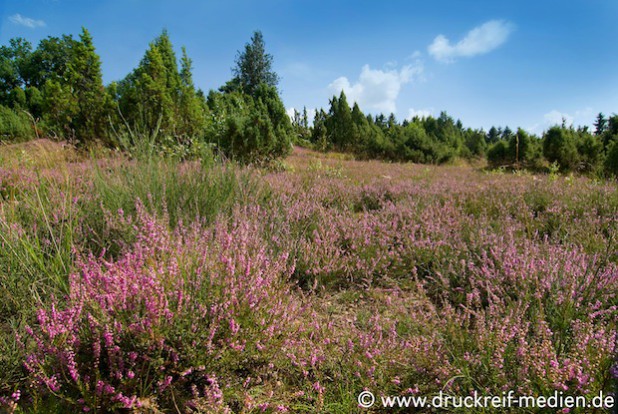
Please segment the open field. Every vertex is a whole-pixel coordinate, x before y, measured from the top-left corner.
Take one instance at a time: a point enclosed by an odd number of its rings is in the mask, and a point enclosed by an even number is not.
[[[586,178],[546,175],[489,173],[467,166],[436,166],[359,161],[340,154],[323,154],[297,148],[277,170],[260,170],[204,161],[183,163],[165,159],[131,160],[112,154],[94,159],[52,142],[38,141],[0,148],[0,335],[0,410],[12,412],[108,412],[127,408],[142,412],[260,413],[266,412],[346,413],[371,411],[358,407],[357,395],[366,388],[378,396],[433,396],[441,391],[453,395],[500,395],[511,390],[520,395],[551,395],[556,392],[589,398],[614,391],[618,294],[618,190],[614,182],[598,182]],[[492,412],[478,407],[453,412]],[[511,412],[559,412],[555,410],[515,410]],[[610,412],[585,408],[569,412]]]

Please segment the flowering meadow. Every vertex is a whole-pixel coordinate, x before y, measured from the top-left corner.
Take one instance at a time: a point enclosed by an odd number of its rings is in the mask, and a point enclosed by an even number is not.
[[[337,154],[320,154],[298,148],[278,168],[256,169],[204,161],[180,162],[164,158],[128,159],[116,154],[83,155],[45,140],[0,149],[0,379],[0,411],[12,413],[133,412],[156,413],[336,413],[381,412],[382,408],[362,409],[356,398],[365,389],[379,396],[435,395],[440,392],[461,396],[475,392],[493,396],[511,390],[520,395],[550,395],[556,391],[589,398],[615,391],[618,306],[618,189],[615,183],[570,176],[490,172],[468,166],[427,166],[352,160]]]

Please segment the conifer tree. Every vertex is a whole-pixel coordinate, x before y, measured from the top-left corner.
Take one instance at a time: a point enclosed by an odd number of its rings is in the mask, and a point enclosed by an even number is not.
[[[262,33],[256,30],[251,38],[251,42],[246,44],[243,52],[238,52],[236,59],[236,65],[232,70],[235,78],[229,84],[230,87],[238,86],[246,93],[253,96],[259,85],[263,83],[269,86],[276,88],[279,82],[279,78],[272,68],[273,57],[266,52]]]
[[[566,171],[573,170],[577,165],[579,158],[576,145],[577,139],[575,131],[569,128],[554,126],[547,131],[543,138],[543,154],[549,162],[557,162],[562,171]]]
[[[367,143],[366,141],[370,133],[369,128],[369,123],[364,115],[360,109],[359,105],[355,102],[352,109],[351,113],[352,127],[351,139],[351,143],[354,147],[358,149],[365,148]]]
[[[55,134],[76,140],[82,143],[95,138],[100,138],[104,135],[105,127],[106,96],[102,81],[100,57],[96,53],[90,33],[83,27],[79,41],[74,40],[69,36],[65,36],[61,39],[55,38],[50,38],[43,41],[33,56],[33,65],[37,66],[36,73],[33,77],[37,82],[45,80],[42,92],[42,106],[49,126]],[[30,88],[34,109],[38,101],[36,85]]]
[[[603,113],[599,113],[596,118],[594,124],[595,130],[594,134],[598,136],[603,134],[607,129],[608,123],[607,119]]]
[[[311,135],[311,139],[317,150],[326,151],[329,146],[328,135],[328,131],[326,126],[327,116],[326,112],[321,108],[316,114],[314,118],[312,134]]]
[[[96,53],[90,33],[83,27],[79,42],[74,42],[72,57],[67,66],[67,85],[77,103],[77,110],[72,121],[73,126],[78,139],[83,142],[95,138],[100,138],[104,135],[105,111],[106,102],[105,95],[105,89],[103,85],[100,58]]]
[[[189,58],[185,48],[182,48],[181,67],[179,76],[180,80],[179,115],[180,121],[179,134],[189,137],[193,137],[201,133],[205,126],[206,117],[205,106],[198,96],[194,85],[192,71],[192,60]]]
[[[175,57],[168,35],[165,31],[151,43],[138,67],[118,84],[118,101],[120,112],[131,128],[144,133],[151,134],[158,128],[165,134],[174,135],[176,131],[178,116],[177,117],[181,82]]]
[[[340,150],[349,150],[351,146],[353,130],[352,114],[345,94],[342,90],[338,99],[335,95],[331,101],[331,106],[327,120],[327,129],[330,133],[330,138],[335,146]]]

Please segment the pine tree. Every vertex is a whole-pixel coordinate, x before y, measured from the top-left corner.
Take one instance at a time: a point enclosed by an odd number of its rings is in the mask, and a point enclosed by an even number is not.
[[[311,135],[311,139],[317,150],[326,151],[329,146],[328,135],[328,131],[326,125],[327,115],[323,109],[321,109],[315,114],[313,125],[313,129]]]
[[[364,115],[360,109],[359,105],[355,102],[353,106],[351,114],[351,118],[353,126],[352,133],[352,145],[358,150],[363,151],[367,145],[366,141],[369,136],[369,123]]]
[[[117,85],[118,103],[120,111],[130,128],[145,134],[152,135],[158,127],[163,134],[174,135],[178,124],[178,115],[180,100],[181,77],[178,71],[178,67],[168,34],[165,30],[161,35],[151,42],[140,63],[137,68]]]
[[[103,85],[100,58],[96,53],[90,33],[83,27],[79,42],[74,43],[72,57],[67,66],[67,85],[77,102],[77,110],[71,122],[79,140],[83,142],[95,138],[100,138],[104,134],[105,112],[105,90]]]
[[[205,106],[198,96],[194,85],[192,71],[192,60],[189,58],[185,48],[183,46],[182,51],[180,77],[179,117],[180,121],[179,134],[190,137],[194,137],[199,134],[204,130],[206,118]]]
[[[331,106],[327,120],[327,129],[330,133],[330,138],[337,149],[342,150],[349,150],[352,142],[353,126],[351,110],[347,101],[347,97],[342,90],[338,99],[335,95],[331,101]]]
[[[575,169],[579,161],[579,157],[576,145],[577,141],[574,130],[569,128],[554,126],[545,133],[543,140],[543,154],[549,162],[557,162],[563,172]]]
[[[54,135],[72,139],[76,139],[76,133],[73,122],[74,119],[79,110],[79,103],[67,85],[63,85],[59,81],[48,79],[43,88],[44,103],[43,106],[47,126]]]
[[[153,132],[159,124],[163,132],[172,132],[174,128],[174,114],[175,110],[173,97],[167,87],[167,71],[160,51],[156,44],[152,44],[146,53],[138,69],[138,76],[137,85],[138,95],[142,104],[140,110],[142,116],[142,120],[147,131]]]
[[[272,69],[273,56],[265,52],[265,46],[262,33],[259,31],[255,31],[251,39],[251,43],[247,43],[243,52],[238,52],[236,59],[236,65],[232,70],[235,78],[230,84],[231,87],[237,85],[241,87],[244,92],[250,95],[254,95],[259,85],[263,83],[269,86],[276,88],[279,81],[279,77]]]
[[[608,122],[603,113],[599,113],[597,116],[593,125],[595,126],[595,130],[594,134],[598,136],[602,135],[607,129],[608,125]]]
[[[182,81],[178,68],[177,59],[175,52],[167,30],[163,30],[162,34],[155,39],[153,46],[158,49],[165,72],[165,83],[167,91],[175,102],[178,102],[178,98],[180,94],[180,88]],[[191,69],[189,60],[189,74]]]
[[[500,139],[500,132],[496,127],[492,126],[488,131],[486,139],[488,144],[493,144],[499,141]]]

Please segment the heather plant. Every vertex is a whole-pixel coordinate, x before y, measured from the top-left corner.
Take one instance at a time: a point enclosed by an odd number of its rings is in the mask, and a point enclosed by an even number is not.
[[[618,311],[618,259],[616,252],[618,193],[614,183],[530,174],[484,174],[465,167],[425,167],[320,157],[303,149],[291,156],[288,170],[257,170],[170,160],[116,159],[71,165],[65,175],[43,170],[39,176],[24,170],[3,172],[7,198],[33,208],[8,210],[7,223],[21,222],[26,236],[48,234],[36,195],[38,191],[49,213],[61,202],[60,189],[73,200],[52,229],[59,238],[67,217],[74,217],[67,288],[46,291],[21,318],[6,319],[5,325],[20,333],[21,348],[10,333],[1,337],[3,365],[11,369],[0,391],[3,406],[43,410],[122,410],[124,405],[143,410],[206,412],[358,412],[356,395],[365,388],[379,395],[466,395],[474,390],[493,396],[510,389],[522,394],[549,395],[555,391],[589,397],[613,391]],[[14,284],[15,293],[28,297],[22,285]],[[41,188],[40,179],[56,184]],[[342,174],[326,174],[334,168]]]
[[[282,214],[286,219],[281,239],[295,241],[283,248],[296,257],[297,269],[295,275],[306,287],[323,291],[394,284],[425,293],[426,300],[437,308],[445,341],[441,346],[449,350],[452,375],[461,378],[448,384],[452,392],[474,389],[497,393],[517,386],[522,391],[545,394],[557,389],[592,396],[610,383],[609,369],[615,353],[617,286],[614,246],[616,204],[614,188],[579,182],[577,191],[551,179],[540,183],[537,177],[519,176],[507,191],[498,190],[490,183],[479,183],[472,192],[455,182],[434,179],[431,187],[381,181],[370,198],[366,187],[351,187],[331,178],[314,179],[307,182],[311,192],[298,193],[299,183],[279,181],[280,175],[274,175],[275,186],[282,194],[289,209]],[[503,336],[495,335],[498,328],[506,330]],[[462,214],[462,206],[474,215]],[[521,371],[517,366],[534,366]]]
[[[37,306],[54,295],[65,295],[68,289],[68,277],[74,259],[75,245],[79,231],[79,214],[71,185],[63,181],[17,171],[4,170],[2,183],[4,200],[0,204],[0,294],[2,298],[0,305],[0,376],[0,395],[12,390],[5,388],[10,384],[14,384],[22,377],[23,354],[16,342],[14,332],[23,331],[24,326],[34,315]]]
[[[148,164],[144,161],[125,162],[121,159],[65,163],[78,158],[56,153],[56,149],[45,144],[41,149],[44,155],[50,152],[58,162],[56,169],[50,169],[46,163],[21,162],[0,172],[2,179],[0,190],[3,200],[0,206],[0,234],[2,246],[0,250],[0,288],[3,300],[0,306],[0,324],[3,328],[0,337],[3,351],[0,357],[1,374],[0,383],[11,384],[21,377],[22,354],[15,341],[15,332],[23,332],[23,326],[34,318],[36,308],[42,303],[49,303],[50,297],[56,297],[60,307],[69,288],[69,274],[75,270],[77,256],[90,252],[108,257],[117,257],[134,242],[136,235],[133,225],[135,210],[135,190],[142,191],[151,211],[175,224],[183,220],[188,223],[196,219],[212,221],[219,214],[231,214],[233,205],[240,201],[250,204],[260,193],[260,189],[249,176],[234,169],[194,163],[182,167],[176,160],[152,158]],[[9,391],[3,385],[0,389],[0,395]],[[163,205],[169,202],[173,209]],[[118,180],[103,181],[112,177]]]
[[[60,399],[64,407],[85,410],[106,411],[119,408],[136,408],[147,406],[171,407],[176,404],[191,406],[193,399],[212,398],[217,380],[224,379],[235,387],[268,365],[268,355],[277,350],[280,339],[289,330],[295,315],[295,304],[286,293],[285,281],[290,271],[286,258],[270,260],[250,226],[237,222],[216,225],[212,233],[203,234],[201,226],[179,227],[172,233],[165,222],[148,215],[142,205],[138,205],[135,225],[139,228],[136,242],[131,250],[113,263],[90,256],[79,263],[79,272],[71,275],[70,292],[65,304],[52,301],[51,306],[38,310],[36,326],[26,329],[34,342],[34,349],[25,362],[34,385]],[[243,371],[246,378],[236,378]],[[24,336],[24,346],[30,346]],[[44,398],[37,403],[45,404]]]

